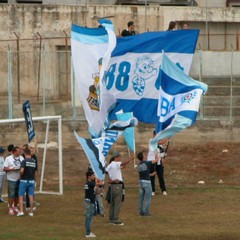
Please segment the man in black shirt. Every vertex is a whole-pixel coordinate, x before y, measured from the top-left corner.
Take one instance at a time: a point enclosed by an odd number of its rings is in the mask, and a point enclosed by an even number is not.
[[[122,37],[134,35],[137,33],[134,31],[135,26],[133,21],[129,21],[127,25],[127,28],[122,31],[121,35]]]
[[[96,186],[95,181],[95,175],[93,171],[89,170],[86,173],[86,182],[84,187],[85,189],[85,194],[84,205],[86,213],[85,216],[86,216],[85,221],[86,233],[86,237],[90,238],[91,237],[96,237],[96,235],[91,232],[91,229],[92,219],[94,215],[95,205],[95,190]]]
[[[28,191],[29,198],[30,202],[30,207],[29,216],[33,216],[34,191],[35,185],[35,180],[37,168],[37,164],[36,159],[32,158],[30,149],[26,149],[24,150],[25,158],[21,163],[20,174],[19,196],[20,212],[16,215],[18,216],[22,216],[24,215],[23,208],[23,198],[26,191]]]
[[[155,155],[155,160],[149,161],[146,160],[146,156],[144,152],[143,150],[143,152],[139,152],[137,155],[137,157],[140,162],[137,166],[137,170],[139,174],[139,214],[142,216],[151,216],[150,212],[149,211],[151,201],[152,189],[150,177],[150,166],[158,161],[158,159]],[[145,201],[145,205],[144,207],[144,203]]]

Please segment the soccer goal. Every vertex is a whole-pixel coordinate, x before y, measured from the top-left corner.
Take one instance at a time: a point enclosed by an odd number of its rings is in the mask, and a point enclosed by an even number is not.
[[[38,189],[36,189],[35,193],[46,194],[53,194],[62,195],[63,193],[63,179],[62,158],[62,120],[61,116],[44,116],[40,117],[33,117],[32,120],[34,122],[38,121],[46,123],[46,128],[44,146],[43,156],[41,169],[39,170],[41,171],[40,182]],[[57,136],[58,141],[57,145],[58,149],[58,176],[59,186],[57,191],[45,191],[43,190],[43,186],[45,170],[46,158],[48,146],[49,130],[50,126],[50,122],[52,122],[53,121],[57,121],[58,129],[58,138]],[[0,120],[0,124],[2,124],[25,123],[25,119],[23,118],[20,118],[16,119],[2,119]]]

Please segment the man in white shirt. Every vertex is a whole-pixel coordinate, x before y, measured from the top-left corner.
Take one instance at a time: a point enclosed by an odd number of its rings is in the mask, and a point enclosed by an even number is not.
[[[110,195],[110,199],[109,218],[110,224],[119,225],[124,225],[124,223],[119,220],[119,215],[120,209],[123,199],[123,191],[124,187],[121,169],[127,165],[130,161],[134,159],[134,156],[129,157],[128,159],[123,162],[121,162],[121,157],[120,153],[116,152],[115,152],[110,160],[110,164],[107,166],[106,170],[107,174],[108,172],[110,188],[109,186]]]
[[[17,207],[19,201],[18,198],[18,193],[20,174],[20,169],[21,163],[24,159],[21,155],[21,150],[18,146],[9,145],[8,147],[8,151],[13,153],[7,157],[6,158],[4,164],[4,172],[5,170],[7,174],[8,188],[8,197],[9,211],[9,215],[13,215],[18,213],[19,211]]]

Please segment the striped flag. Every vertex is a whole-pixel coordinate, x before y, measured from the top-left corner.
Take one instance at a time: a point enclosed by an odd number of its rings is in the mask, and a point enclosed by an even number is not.
[[[83,149],[95,174],[97,178],[104,180],[105,159],[109,152],[112,146],[123,132],[125,129],[135,127],[138,123],[138,122],[136,118],[132,117],[126,121],[117,121],[112,124],[106,129],[103,131],[101,137],[97,138],[90,139],[86,139],[81,137],[75,132],[74,133],[77,140],[79,142]]]
[[[190,126],[194,124],[197,116],[201,98],[202,95],[206,93],[208,86],[201,82],[194,80],[188,76],[175,64],[164,54],[162,63],[161,68],[161,77],[159,97],[158,113],[159,121],[156,129],[158,133],[152,141],[152,143],[171,137],[177,133]]]
[[[189,73],[190,68],[198,37],[199,31],[197,30],[190,30],[188,31],[179,30],[175,31],[155,32],[148,32],[125,38],[118,38],[116,47],[112,53],[112,55],[108,69],[102,82],[103,86],[101,88],[101,104],[108,107],[115,103],[115,105],[110,112],[109,117],[110,120],[117,119],[116,114],[119,110],[123,110],[123,112],[133,112],[133,115],[140,121],[146,123],[152,123],[156,124],[158,121],[157,111],[160,83],[160,67],[162,60],[162,51],[164,50],[165,54],[187,74]]]

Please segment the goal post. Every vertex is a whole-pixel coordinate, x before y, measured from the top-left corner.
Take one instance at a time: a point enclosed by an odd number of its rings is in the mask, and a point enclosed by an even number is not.
[[[42,116],[40,117],[32,117],[32,121],[43,121],[47,123],[46,128],[44,146],[43,157],[41,171],[40,181],[39,190],[36,189],[36,193],[47,194],[53,194],[62,195],[63,193],[63,178],[62,157],[62,120],[61,116]],[[45,171],[45,167],[47,150],[48,146],[47,146],[49,134],[49,129],[51,120],[52,121],[57,121],[58,125],[58,158],[59,172],[58,170],[59,186],[58,191],[44,191],[43,188],[43,183]],[[4,124],[19,123],[24,122],[25,124],[25,119],[23,118],[18,118],[16,119],[0,119],[0,124]]]

